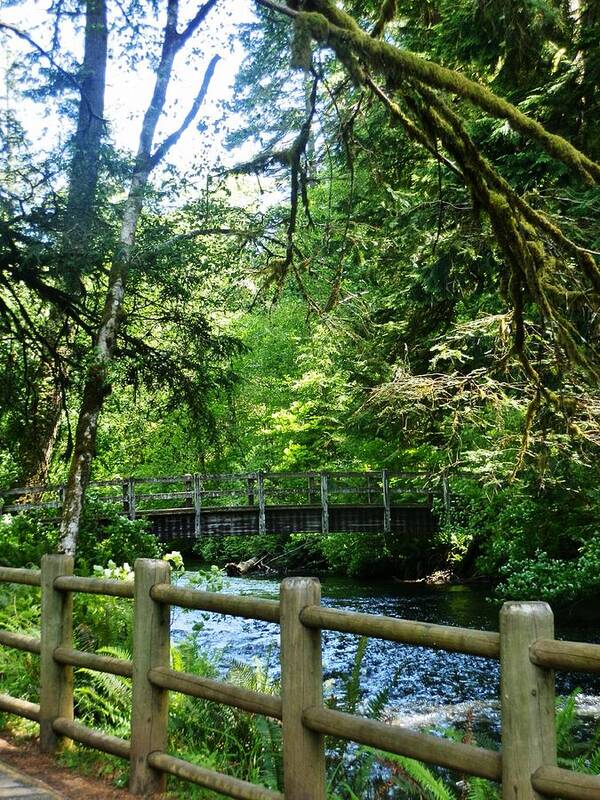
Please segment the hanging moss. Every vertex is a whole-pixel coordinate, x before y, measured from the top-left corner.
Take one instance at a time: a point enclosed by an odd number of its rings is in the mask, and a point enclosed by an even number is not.
[[[381,36],[387,23],[393,20],[396,14],[397,6],[397,0],[384,0],[380,10],[379,16],[372,32],[372,37],[377,37]]]
[[[373,38],[363,32],[352,18],[336,7],[332,0],[312,0],[305,5],[319,13],[303,13],[315,40],[330,45],[343,62],[347,60],[349,52],[358,58],[373,71],[383,74],[392,85],[399,86],[407,79],[418,79],[428,86],[449,91],[468,100],[494,117],[506,119],[514,130],[537,141],[550,155],[564,163],[590,185],[600,181],[600,165],[591,160],[563,138],[546,130],[540,123],[520,111],[514,106],[485,87],[457,72],[387,43]]]
[[[565,164],[588,184],[600,183],[600,166],[567,142],[493,92],[459,73],[375,38],[395,13],[396,3],[391,0],[382,1],[379,18],[371,36],[362,31],[353,19],[338,8],[334,0],[305,0],[300,11],[300,44],[303,48],[307,37],[331,48],[354,82],[368,87],[385,105],[395,123],[401,126],[409,138],[423,146],[441,163],[463,179],[476,208],[487,215],[505,265],[499,277],[501,294],[512,309],[512,350],[502,359],[505,368],[511,358],[516,358],[528,382],[536,387],[536,398],[529,407],[523,437],[524,454],[533,422],[543,402],[560,412],[569,400],[548,387],[553,379],[547,364],[534,366],[526,319],[531,313],[555,355],[554,368],[562,371],[566,363],[598,379],[598,353],[582,336],[570,317],[572,302],[598,313],[600,309],[600,270],[592,254],[568,239],[552,218],[534,208],[511,187],[474,143],[460,115],[445,96],[446,91],[466,100],[494,117],[506,119],[514,130],[538,143],[547,153]],[[376,73],[384,76],[386,92],[378,87],[373,77]],[[578,434],[576,427],[566,420],[570,432]],[[578,274],[574,272],[575,263],[581,268]]]

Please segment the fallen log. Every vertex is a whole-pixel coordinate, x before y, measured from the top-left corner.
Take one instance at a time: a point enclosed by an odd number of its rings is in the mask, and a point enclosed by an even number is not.
[[[258,569],[264,560],[264,557],[259,558],[257,557],[253,557],[249,559],[238,563],[232,562],[228,562],[224,567],[226,574],[230,577],[240,577]]]

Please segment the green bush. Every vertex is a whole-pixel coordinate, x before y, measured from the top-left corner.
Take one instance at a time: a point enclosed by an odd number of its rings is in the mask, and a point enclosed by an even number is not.
[[[277,571],[309,571],[349,576],[374,576],[394,574],[402,574],[428,551],[421,541],[407,536],[397,537],[380,534],[347,532],[324,535],[317,533],[302,533],[286,535],[271,534],[248,536],[231,536],[201,540],[195,544],[194,550],[205,562],[223,565],[228,562],[239,562],[255,556],[264,558],[264,564]]]
[[[503,579],[496,588],[496,595],[502,598],[519,600],[533,599],[560,602],[580,600],[600,594],[600,536],[597,535],[581,546],[578,558],[568,560],[550,558],[546,553],[538,550],[533,558],[509,562],[500,569],[500,575]]]
[[[106,566],[110,560],[120,564],[133,562],[138,557],[156,558],[161,556],[163,547],[153,534],[149,532],[147,520],[130,520],[120,514],[114,506],[87,501],[82,519],[77,546],[75,565],[79,574],[90,574],[95,565]],[[16,567],[39,566],[42,555],[56,551],[59,535],[57,522],[41,511],[30,511],[12,516],[6,515],[0,517],[0,564]]]
[[[496,595],[499,599],[541,599],[564,602],[594,595],[600,591],[600,541],[597,518],[600,495],[592,470],[582,470],[576,477],[571,475],[569,480],[559,474],[543,485],[532,478],[494,489],[482,486],[474,480],[456,479],[451,484],[452,491],[449,508],[443,511],[438,537],[448,563],[469,575],[478,574],[497,582]]]

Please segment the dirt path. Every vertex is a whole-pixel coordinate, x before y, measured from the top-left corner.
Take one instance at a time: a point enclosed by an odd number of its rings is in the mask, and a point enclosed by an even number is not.
[[[115,788],[106,780],[81,775],[74,770],[60,765],[53,757],[40,753],[36,740],[21,739],[17,742],[4,734],[6,738],[0,738],[0,761],[9,767],[44,783],[58,794],[53,796],[67,800],[127,800],[134,800],[134,796],[126,791]],[[37,793],[29,796],[52,799],[52,794]],[[19,795],[4,794],[0,793],[0,797],[18,797]],[[25,799],[27,795],[20,795]]]

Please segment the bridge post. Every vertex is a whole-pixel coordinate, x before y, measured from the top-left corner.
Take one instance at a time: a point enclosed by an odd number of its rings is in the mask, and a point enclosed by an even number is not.
[[[41,560],[41,648],[40,671],[40,747],[43,752],[53,752],[65,741],[54,732],[53,724],[57,718],[73,719],[73,667],[58,663],[54,658],[54,653],[57,647],[72,647],[72,626],[73,600],[71,592],[63,592],[54,588],[55,578],[65,575],[73,575],[73,556],[61,554],[45,554]]]
[[[193,486],[193,478],[191,474],[187,473],[183,476],[184,478],[184,490],[187,494],[191,494],[193,497],[185,497],[185,506],[189,508],[194,507]]]
[[[124,514],[129,515],[129,500],[128,481],[124,480],[122,483],[122,505]]]
[[[258,494],[259,510],[258,526],[259,534],[266,534],[266,515],[265,500],[264,477],[263,471],[259,471],[257,474]]]
[[[505,800],[542,800],[532,786],[531,776],[540,766],[556,766],[555,695],[553,671],[536,666],[530,659],[530,646],[538,639],[554,639],[553,613],[547,603],[541,602],[506,602],[500,611],[500,640],[502,747],[502,795]]]
[[[448,512],[450,506],[449,487],[448,472],[444,469],[442,473],[442,490],[443,506],[445,511]]]
[[[389,478],[388,469],[382,469],[382,488],[384,512],[383,529],[386,534],[390,533],[391,529],[391,514],[390,499]]]
[[[135,563],[133,652],[133,688],[131,722],[131,743],[129,788],[132,794],[145,797],[166,791],[166,773],[150,768],[147,757],[154,751],[164,752],[167,748],[168,704],[168,691],[151,683],[148,676],[151,669],[170,666],[170,606],[156,601],[151,596],[151,589],[156,584],[170,583],[170,567],[166,561],[151,559],[137,559]]]
[[[246,478],[248,506],[254,506],[255,499],[254,484],[255,478],[250,476]]]
[[[193,477],[193,498],[195,514],[195,520],[194,527],[195,537],[199,537],[201,534],[201,483],[199,474],[195,473]]]
[[[135,520],[136,516],[135,488],[134,477],[129,477],[127,484],[128,508],[128,515],[130,520]]]
[[[321,497],[322,519],[321,530],[323,534],[329,534],[329,509],[328,486],[328,476],[325,472],[320,474]]]
[[[320,604],[320,583],[316,578],[285,578],[280,587],[282,735],[283,739],[284,793],[289,800],[325,800],[325,755],[323,735],[309,730],[303,723],[303,712],[312,707],[322,708],[322,675],[321,630],[304,627],[300,619],[300,613],[306,607]]]

